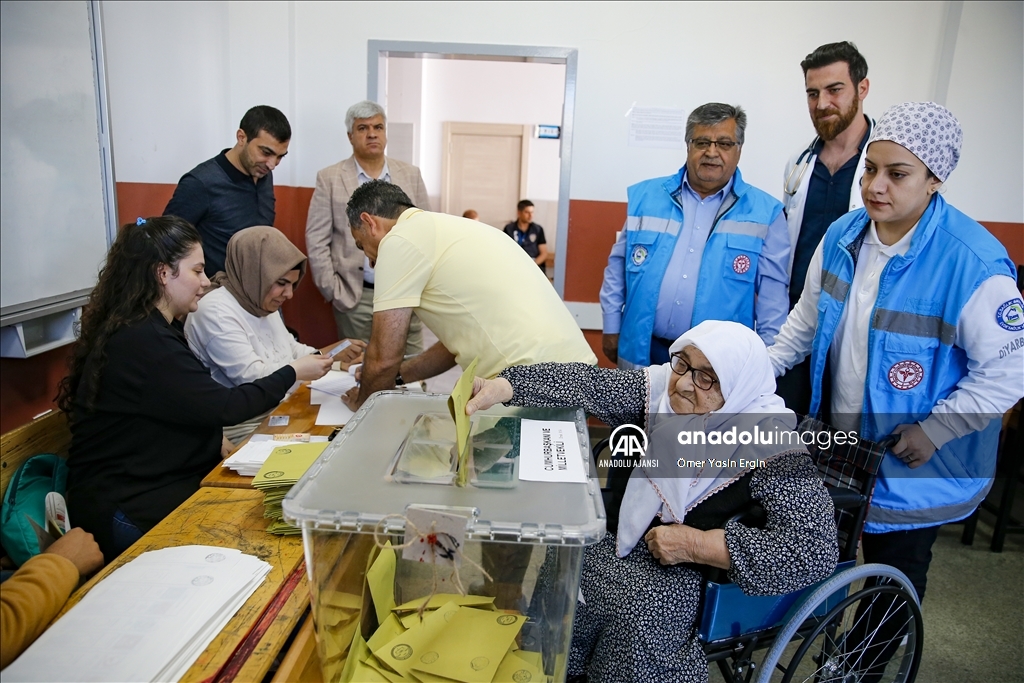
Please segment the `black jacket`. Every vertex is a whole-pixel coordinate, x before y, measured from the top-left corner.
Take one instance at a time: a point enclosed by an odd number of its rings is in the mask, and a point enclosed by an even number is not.
[[[150,529],[198,489],[201,479],[219,463],[223,426],[240,423],[275,407],[296,379],[293,367],[286,365],[264,379],[230,389],[220,385],[190,350],[179,323],[168,324],[159,311],[154,311],[147,319],[113,333],[106,346],[106,364],[101,371],[94,411],[86,412],[81,402],[82,388],[76,400],[71,423],[72,437],[69,459],[68,504],[71,523],[93,533],[108,559],[112,560],[111,519],[118,508],[144,532]]]

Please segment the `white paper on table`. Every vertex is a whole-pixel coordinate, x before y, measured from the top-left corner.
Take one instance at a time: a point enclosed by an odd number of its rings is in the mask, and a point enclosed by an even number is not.
[[[353,376],[346,372],[331,370],[323,377],[310,383],[311,391],[315,390],[335,396],[340,396],[346,393],[350,389],[357,385]]]
[[[344,425],[354,416],[354,412],[352,411],[338,398],[331,402],[326,402],[321,405],[315,423],[317,425]]]
[[[234,549],[205,546],[184,546],[145,553],[107,576],[3,672],[4,681],[133,681],[178,680],[234,614],[264,580],[272,565]]]
[[[566,421],[545,421],[522,419],[520,431],[520,450],[519,479],[531,481],[585,483],[586,479],[575,423]]]

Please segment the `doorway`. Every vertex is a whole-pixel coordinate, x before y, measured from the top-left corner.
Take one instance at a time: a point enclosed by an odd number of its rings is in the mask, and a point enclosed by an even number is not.
[[[460,216],[467,209],[476,210],[480,221],[492,226],[500,228],[510,221],[510,215],[519,200],[529,197],[529,155],[530,127],[511,124],[444,122],[443,127],[440,211]],[[558,227],[549,223],[549,229]],[[544,225],[538,215],[537,222]]]
[[[549,273],[560,296],[564,295],[565,244],[567,240],[569,173],[571,158],[577,50],[569,48],[388,41],[368,41],[368,99],[379,102],[387,110],[389,129],[388,155],[420,166],[433,209],[460,216],[468,208],[478,212],[482,221],[499,229],[515,219],[515,206],[520,198],[534,201],[534,221],[544,227],[549,251],[555,255]],[[397,127],[401,132],[398,146],[393,134]]]

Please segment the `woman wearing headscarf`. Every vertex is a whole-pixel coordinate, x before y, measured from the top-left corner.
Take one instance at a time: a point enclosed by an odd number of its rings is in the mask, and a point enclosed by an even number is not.
[[[673,449],[671,468],[658,444],[675,443],[680,431],[728,432],[735,426],[741,431],[784,432],[796,428],[796,417],[774,393],[775,382],[764,344],[752,330],[733,322],[706,321],[689,330],[670,347],[671,362],[639,370],[619,371],[578,364],[543,364],[508,368],[492,380],[476,379],[467,414],[500,402],[510,405],[554,407],[577,406],[614,427],[625,424],[641,425],[652,436],[647,458],[662,460],[662,468],[611,469],[606,504],[610,534],[585,550],[581,588],[582,600],[577,605],[568,676],[586,676],[588,681],[649,681],[657,683],[707,681],[707,663],[694,627],[703,582],[699,564],[722,568],[747,595],[787,594],[827,577],[835,568],[838,552],[833,505],[803,445],[726,445]],[[768,520],[762,530],[728,519],[754,502],[761,504]],[[677,456],[707,462],[705,467],[673,473]],[[708,457],[748,464],[722,468],[708,461]]]
[[[187,345],[179,320],[195,310],[202,291],[208,284],[199,234],[190,223],[173,216],[142,219],[121,228],[83,311],[79,336],[69,358],[69,373],[59,387],[58,404],[69,416],[72,438],[69,454],[68,501],[70,519],[94,536],[109,562],[198,490],[202,478],[220,462],[223,426],[247,420],[276,406],[293,382],[320,378],[331,364],[318,356],[302,356],[260,379],[228,389],[214,381]]]
[[[321,352],[315,348],[299,343],[286,328],[279,308],[290,299],[306,271],[306,256],[277,229],[267,226],[255,226],[236,232],[229,241],[226,250],[225,270],[214,276],[212,283],[216,288],[203,296],[196,311],[188,316],[185,325],[185,333],[191,348],[219,383],[231,387],[264,377],[300,357]],[[232,442],[247,435],[257,427],[263,416],[258,416],[246,423],[224,431]],[[366,344],[354,339],[352,345],[336,356],[336,360],[351,362],[357,358]]]
[[[931,102],[898,104],[883,113],[868,142],[862,186],[864,208],[848,213],[831,225],[811,260],[802,296],[768,352],[778,376],[810,354],[813,380],[810,413],[859,431],[862,437],[876,442],[893,433],[901,438],[883,460],[861,543],[865,561],[891,564],[906,574],[923,600],[933,541],[940,525],[968,517],[992,487],[1001,416],[1024,394],[1024,303],[1015,286],[1015,269],[1004,248],[985,228],[946,202],[938,191],[958,163],[962,139],[961,125],[947,109]]]

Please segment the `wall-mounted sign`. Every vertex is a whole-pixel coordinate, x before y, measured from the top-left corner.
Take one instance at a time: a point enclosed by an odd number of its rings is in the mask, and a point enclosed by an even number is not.
[[[560,139],[561,127],[557,125],[536,125],[536,137],[544,139]]]

